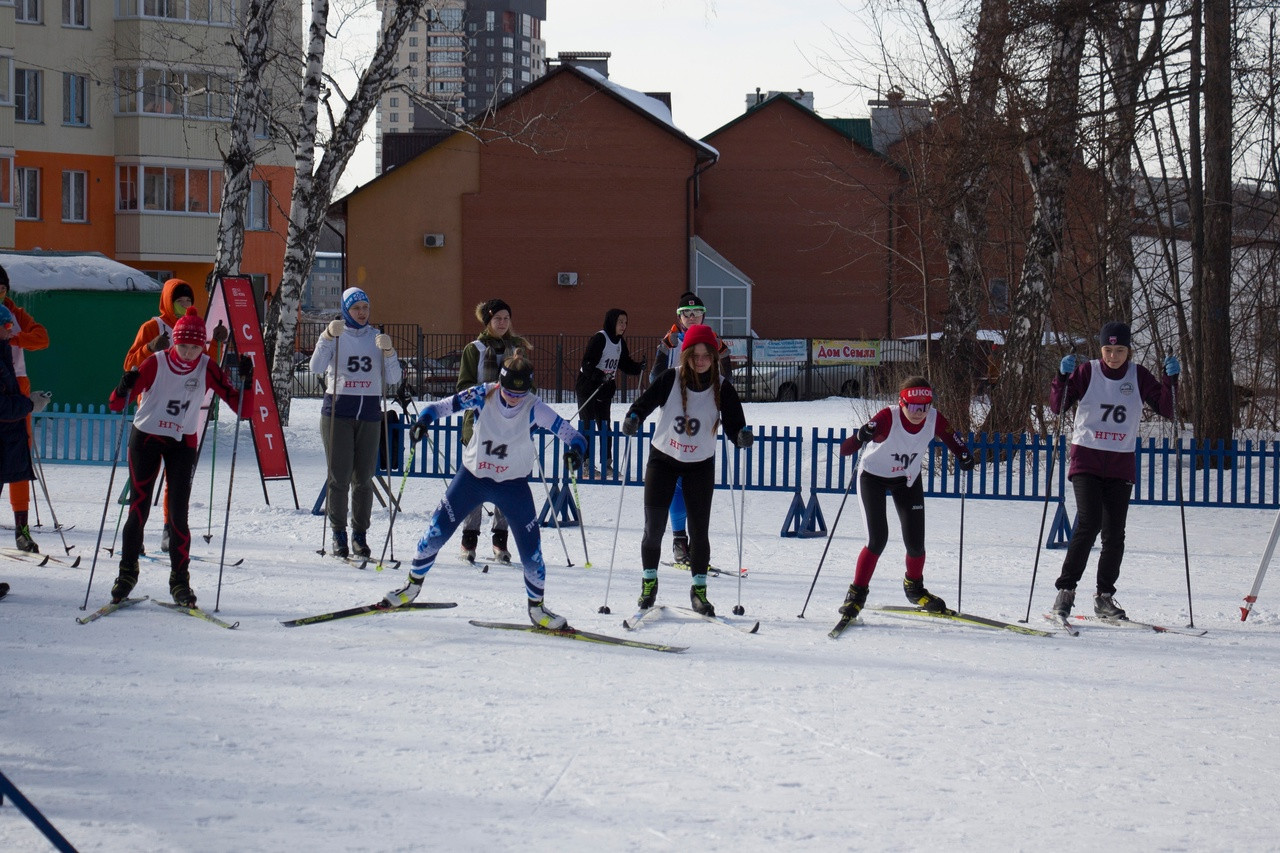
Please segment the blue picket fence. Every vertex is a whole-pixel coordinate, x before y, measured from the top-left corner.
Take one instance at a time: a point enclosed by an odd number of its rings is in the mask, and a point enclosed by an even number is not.
[[[1133,504],[1280,509],[1280,441],[1197,443],[1190,439],[1140,438]],[[858,491],[852,479],[857,458],[838,455],[847,431],[830,428],[758,427],[754,446],[741,451],[726,441],[720,441],[717,487],[792,493],[793,497],[782,535],[814,535],[826,530],[819,497]],[[978,462],[972,472],[959,471],[945,446],[935,441],[922,471],[926,496],[1057,502],[1056,529],[1063,533],[1068,436],[969,434],[969,443]],[[34,443],[43,461],[73,464],[112,464],[121,433],[129,428],[130,418],[99,407],[73,407],[44,412],[34,419]],[[406,424],[391,423],[391,476],[403,476],[405,461],[413,460],[408,476],[451,478],[462,463],[461,418],[454,417],[432,424],[430,441],[409,449]],[[581,483],[640,486],[654,425],[646,424],[637,439],[627,443],[616,422],[612,429],[612,454],[619,478],[584,472]],[[558,501],[555,511],[576,512],[566,504],[561,485],[567,477],[559,442],[540,430],[534,437],[540,469]]]

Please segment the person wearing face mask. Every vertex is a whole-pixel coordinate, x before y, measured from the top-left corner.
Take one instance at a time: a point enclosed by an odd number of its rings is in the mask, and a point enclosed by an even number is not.
[[[1092,546],[1101,532],[1102,548],[1098,561],[1094,613],[1104,619],[1124,620],[1128,616],[1114,599],[1124,547],[1127,512],[1136,474],[1135,447],[1144,402],[1164,417],[1172,419],[1180,362],[1172,355],[1165,358],[1163,380],[1130,360],[1131,328],[1122,322],[1109,322],[1103,326],[1099,335],[1100,358],[1081,362],[1073,353],[1063,357],[1050,389],[1050,409],[1057,414],[1076,403],[1068,476],[1076,498],[1077,519],[1056,585],[1057,592],[1051,613],[1061,622],[1070,618],[1077,585],[1083,575]]]
[[[715,483],[716,438],[719,427],[741,449],[752,445],[753,433],[746,426],[742,405],[732,384],[720,373],[716,335],[707,325],[693,324],[682,334],[682,350],[678,368],[664,372],[631,406],[621,426],[627,436],[637,435],[641,422],[657,408],[661,411],[654,431],[644,477],[644,532],[641,546],[642,588],[638,603],[643,610],[655,606],[658,587],[658,567],[667,517],[678,484],[683,481],[688,525],[689,567],[692,577],[690,596],[694,611],[712,617],[716,613],[707,596],[707,574],[710,563],[709,522]]]
[[[528,353],[533,349],[529,342],[513,332],[511,307],[503,300],[494,298],[478,304],[475,313],[483,328],[477,338],[465,347],[460,358],[456,391],[460,392],[479,384],[495,382],[505,359],[518,347]],[[483,506],[477,505],[464,521],[461,548],[462,559],[475,563],[483,511]],[[508,545],[508,523],[500,508],[494,507],[491,539],[494,558],[505,565],[512,561]],[[466,411],[462,425],[461,438],[465,446],[472,440],[475,412]]]
[[[251,406],[241,410],[241,395],[251,394],[252,359],[242,354],[238,364],[242,387],[235,389],[218,365],[206,354],[205,324],[194,308],[174,323],[170,346],[147,357],[137,368],[126,371],[109,399],[109,409],[120,413],[136,395],[141,397],[129,435],[128,458],[130,504],[123,534],[119,573],[111,591],[112,602],[120,602],[130,594],[139,579],[138,560],[155,484],[162,461],[168,476],[165,503],[171,531],[170,564],[170,591],[176,605],[194,607],[197,599],[190,586],[189,568],[191,539],[188,524],[188,509],[192,477],[198,454],[196,428],[205,391],[211,389],[235,411],[251,411]]]
[[[350,287],[343,292],[341,317],[333,319],[319,337],[310,364],[312,372],[324,375],[326,391],[322,404],[320,429],[327,460],[327,515],[332,534],[332,553],[343,560],[353,556],[362,560],[372,556],[367,540],[373,500],[373,483],[382,431],[382,403],[384,390],[399,385],[403,372],[390,337],[369,324],[371,309],[368,294],[359,287]],[[347,528],[348,505],[351,519],[351,537],[348,541]]]
[[[854,620],[865,605],[872,575],[888,541],[887,494],[892,497],[899,518],[906,552],[903,588],[908,602],[930,612],[949,612],[944,600],[925,589],[923,578],[925,559],[925,515],[923,482],[920,475],[930,444],[935,437],[941,440],[956,457],[957,465],[966,472],[974,465],[972,454],[941,413],[934,407],[932,387],[925,377],[912,376],[901,385],[897,405],[880,410],[852,436],[841,442],[840,455],[849,456],[862,451],[858,461],[858,486],[868,541],[859,554],[853,579],[839,613]]]
[[[491,502],[509,518],[523,569],[529,619],[534,626],[550,630],[567,630],[567,621],[544,606],[545,564],[542,557],[540,531],[529,481],[537,451],[530,433],[535,426],[553,434],[569,448],[565,455],[566,466],[579,469],[587,449],[585,437],[534,394],[533,367],[523,350],[518,348],[504,360],[496,381],[476,385],[424,407],[409,434],[412,442],[422,441],[433,422],[460,412],[473,413],[473,438],[463,449],[462,467],[451,481],[417,547],[405,585],[386,594],[383,606],[391,609],[415,601],[438,554],[459,526],[459,520],[484,502]]]
[[[645,366],[644,360],[637,362],[631,358],[624,336],[628,325],[628,314],[621,309],[614,308],[607,311],[601,331],[596,332],[589,341],[584,351],[575,388],[579,408],[580,428],[588,437],[589,449],[594,435],[599,437],[600,454],[596,461],[601,477],[615,477],[619,474],[612,466],[609,423],[612,402],[616,388],[616,375],[618,371],[635,376],[640,374]]]

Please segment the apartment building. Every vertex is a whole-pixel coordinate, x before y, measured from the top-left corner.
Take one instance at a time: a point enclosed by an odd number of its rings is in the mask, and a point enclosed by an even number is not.
[[[202,283],[212,267],[221,198],[223,163],[238,59],[230,43],[240,34],[243,0],[0,0],[0,247],[22,250],[96,251],[159,279],[175,276]],[[267,121],[263,122],[241,269],[269,288],[279,281],[293,178],[291,151],[268,143]],[[277,46],[301,41],[297,12],[287,12],[278,22]],[[294,102],[286,76],[267,76],[275,101],[286,108]]]
[[[402,70],[395,83],[379,101],[376,119],[376,171],[395,164],[396,157],[383,157],[384,139],[391,135],[448,133],[469,119],[485,112],[546,73],[546,51],[540,28],[546,17],[546,0],[428,0],[418,21],[414,22],[400,44],[396,65]],[[384,24],[394,12],[394,4],[378,0]]]

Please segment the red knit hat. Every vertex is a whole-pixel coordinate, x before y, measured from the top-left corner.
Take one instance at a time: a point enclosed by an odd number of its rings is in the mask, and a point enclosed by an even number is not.
[[[717,352],[718,342],[715,334],[709,326],[702,324],[693,324],[687,329],[684,334],[681,350],[685,350],[698,343],[706,344],[713,355]]]
[[[205,323],[200,317],[196,308],[193,306],[188,309],[187,313],[178,320],[174,327],[174,332],[172,338],[174,344],[190,344],[197,345],[203,348],[206,344],[206,332]]]

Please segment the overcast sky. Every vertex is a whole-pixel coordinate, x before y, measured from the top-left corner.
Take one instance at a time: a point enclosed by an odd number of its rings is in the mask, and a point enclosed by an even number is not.
[[[826,57],[841,56],[840,40],[859,37],[858,3],[833,0],[550,0],[543,32],[549,59],[561,51],[610,51],[610,79],[636,91],[671,92],[674,122],[685,132],[698,139],[733,119],[744,110],[746,94],[756,89],[786,91],[801,89],[814,92],[814,109],[828,117],[866,117],[867,92],[832,79],[823,69],[831,66]],[[373,178],[373,148],[371,140],[360,147],[343,181],[348,188]],[[875,79],[864,83],[874,91]]]

